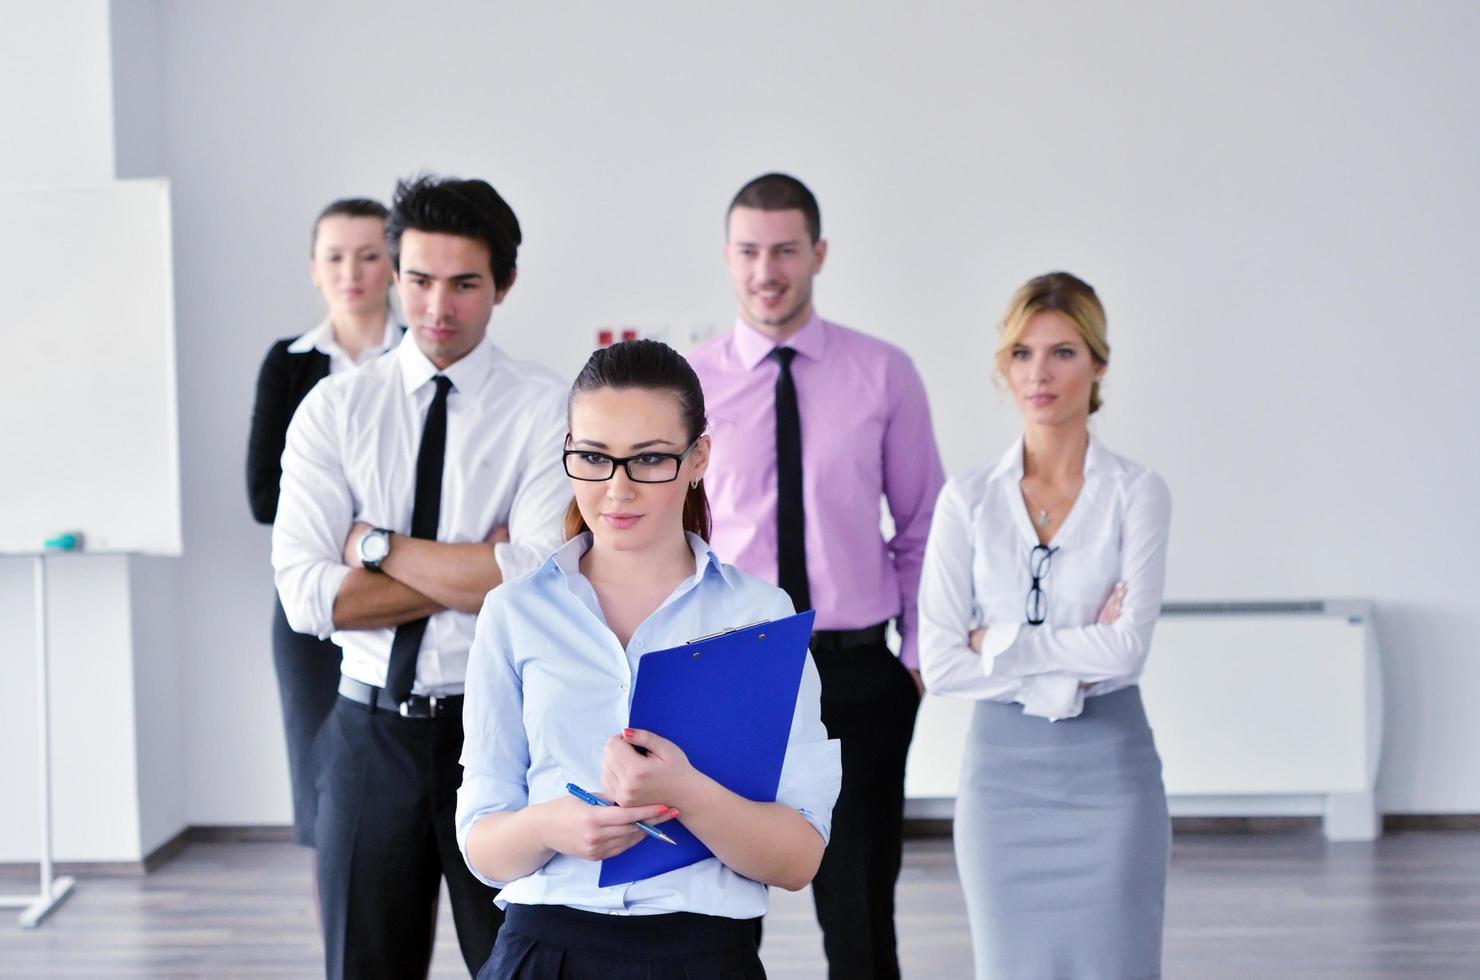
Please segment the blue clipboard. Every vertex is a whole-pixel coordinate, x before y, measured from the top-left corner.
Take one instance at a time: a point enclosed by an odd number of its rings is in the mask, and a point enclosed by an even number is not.
[[[695,767],[740,796],[765,803],[775,800],[812,631],[813,611],[733,629],[666,650],[647,653],[640,659],[628,726],[649,730],[679,745]],[[647,838],[625,852],[602,862],[599,886],[622,884],[659,875],[714,856],[678,819],[660,825],[676,842],[676,846]]]

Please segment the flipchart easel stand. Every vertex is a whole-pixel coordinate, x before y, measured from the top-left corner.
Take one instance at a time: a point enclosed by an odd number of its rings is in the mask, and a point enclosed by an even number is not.
[[[76,880],[70,876],[54,876],[52,853],[52,823],[51,744],[48,661],[46,557],[38,552],[33,557],[34,566],[36,659],[40,790],[41,844],[39,891],[35,894],[0,895],[0,907],[23,908],[18,922],[22,928],[35,928],[71,894]]]

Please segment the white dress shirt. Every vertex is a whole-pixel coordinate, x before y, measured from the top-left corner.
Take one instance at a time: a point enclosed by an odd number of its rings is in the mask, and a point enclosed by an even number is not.
[[[288,348],[289,353],[305,353],[316,349],[330,358],[330,374],[337,374],[355,367],[396,347],[405,330],[396,318],[394,313],[388,310],[381,342],[362,351],[358,359],[352,357],[335,339],[332,323],[326,318],[313,328],[298,337]]]
[[[534,575],[491,592],[484,604],[469,663],[464,714],[463,781],[458,792],[455,833],[466,860],[468,832],[477,820],[494,811],[512,811],[565,796],[567,782],[600,793],[604,743],[628,724],[633,686],[643,654],[736,626],[793,615],[792,601],[782,590],[720,562],[700,537],[688,534],[696,569],[634,632],[625,651],[607,625],[594,589],[578,567],[592,541],[588,532],[568,541]],[[497,904],[558,904],[589,911],[622,914],[690,912],[741,919],[763,915],[768,905],[766,887],[731,870],[714,857],[651,878],[600,888],[600,862],[558,854],[541,868],[510,883],[489,880],[468,862],[473,873],[492,887],[502,887]],[[829,739],[820,719],[820,679],[810,654],[805,662],[776,799],[800,812],[826,842],[841,778],[839,742]]]
[[[565,383],[538,365],[512,360],[486,339],[464,358],[439,373],[408,333],[393,353],[319,382],[302,402],[288,429],[272,554],[276,583],[290,625],[297,631],[331,638],[343,648],[342,673],[364,683],[384,687],[394,629],[335,630],[332,615],[337,592],[350,570],[342,561],[343,544],[356,521],[408,534],[415,492],[415,464],[425,417],[436,388],[431,379],[440,373],[452,381],[437,541],[447,543],[482,542],[495,527],[506,526],[511,540],[495,545],[495,558],[506,581],[531,571],[558,544],[571,491],[559,461],[565,432]],[[414,694],[460,694],[476,620],[473,614],[446,609],[431,616],[417,659]]]
[[[1025,606],[1031,583],[1029,555],[1039,542],[1022,498],[1023,442],[1020,437],[997,463],[949,480],[939,496],[927,545],[919,599],[921,671],[928,691],[946,696],[1022,703],[1025,713],[1054,720],[1078,716],[1085,697],[1105,694],[1136,683],[1142,672],[1162,603],[1171,503],[1166,483],[1150,469],[1114,454],[1091,436],[1085,458],[1083,488],[1050,544],[1055,549],[1042,585],[1047,604],[1045,623],[1027,626]],[[1128,586],[1117,623],[1097,626],[1098,614],[1113,587],[1122,580]],[[988,628],[980,656],[969,647],[968,634],[977,627]]]

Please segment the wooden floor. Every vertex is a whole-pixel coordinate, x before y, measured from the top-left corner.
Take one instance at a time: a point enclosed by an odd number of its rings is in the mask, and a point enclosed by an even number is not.
[[[1236,835],[1180,834],[1175,838],[1166,927],[1165,968],[1167,978],[1447,978],[1480,976],[1480,832],[1392,833],[1376,844],[1328,844],[1316,833]],[[85,879],[61,909],[37,931],[21,931],[7,909],[0,923],[0,977],[315,977],[322,972],[307,852],[286,843],[195,844],[147,877]],[[971,976],[969,940],[949,840],[910,840],[898,895],[901,960],[906,978],[946,980]],[[762,957],[775,980],[825,976],[809,893],[774,892]],[[465,977],[444,907],[433,976]],[[3,878],[0,893],[26,890],[28,880]]]

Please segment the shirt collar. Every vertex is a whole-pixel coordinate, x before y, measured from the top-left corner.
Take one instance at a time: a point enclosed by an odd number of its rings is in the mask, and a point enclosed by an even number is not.
[[[316,326],[298,338],[288,348],[289,353],[299,354],[314,350],[331,356],[336,351],[342,351],[334,337],[333,326],[327,317]],[[383,353],[396,346],[404,331],[393,312],[388,310],[381,341],[378,346],[366,350],[366,355]]]
[[[1084,473],[1086,481],[1106,467],[1111,458],[1101,443],[1094,435],[1090,433],[1084,467]]]
[[[695,559],[695,572],[689,582],[696,584],[707,575],[718,575],[724,583],[732,589],[739,588],[738,574],[735,569],[722,563],[703,538],[691,532],[686,532],[686,537]],[[586,530],[572,538],[553,553],[541,567],[541,573],[561,574],[568,579],[580,575],[579,561],[592,545],[592,533]]]
[[[686,532],[687,539],[695,555],[696,565],[696,577],[708,574],[717,574],[732,590],[739,588],[738,571],[732,566],[726,565],[700,536],[691,532]]]
[[[1024,444],[1024,437],[1020,434],[1012,445],[999,459],[988,476],[988,481],[994,481],[1004,478],[1011,478],[1013,482],[1020,482],[1024,474],[1023,454]],[[1094,435],[1090,433],[1084,464],[1084,475],[1086,482],[1104,467],[1108,460],[1107,451]]]
[[[821,360],[826,345],[827,333],[827,323],[818,316],[814,310],[800,329],[780,345],[741,318],[737,317],[734,333],[736,352],[743,366],[748,370],[753,369],[768,357],[773,349],[779,345],[794,348],[799,354],[814,360]]]
[[[548,557],[540,569],[540,574],[559,573],[568,578],[579,575],[579,560],[590,547],[593,536],[587,531],[576,535],[567,541]]]
[[[415,342],[412,332],[407,330],[396,351],[405,392],[410,395],[438,374],[448,377],[456,390],[467,395],[476,394],[496,368],[500,353],[486,335],[472,351],[445,369],[438,369],[422,352]]]

